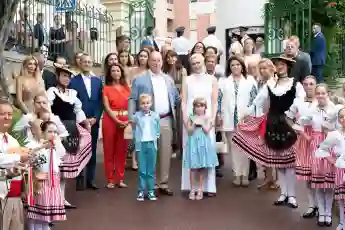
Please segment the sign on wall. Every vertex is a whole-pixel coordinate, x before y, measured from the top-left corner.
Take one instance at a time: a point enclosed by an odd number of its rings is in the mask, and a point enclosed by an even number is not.
[[[55,0],[55,11],[58,12],[66,12],[75,11],[77,6],[77,1],[75,0]]]

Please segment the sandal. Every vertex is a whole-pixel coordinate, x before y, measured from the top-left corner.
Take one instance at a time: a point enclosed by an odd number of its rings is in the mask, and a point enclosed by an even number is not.
[[[110,189],[114,189],[115,188],[115,184],[111,183],[108,183],[106,186],[106,188]]]
[[[122,188],[126,188],[129,186],[122,181],[118,183],[117,186],[117,187]]]
[[[202,200],[203,198],[203,191],[201,191],[199,190],[195,198],[197,200]]]
[[[193,190],[191,190],[189,194],[189,199],[191,200],[195,200],[196,196],[195,195],[195,191]]]

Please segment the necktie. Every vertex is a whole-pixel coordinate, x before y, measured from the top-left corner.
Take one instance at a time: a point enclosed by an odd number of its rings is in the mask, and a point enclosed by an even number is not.
[[[50,154],[49,161],[50,159],[49,166],[49,173],[48,177],[49,181],[51,187],[54,187],[55,186],[54,173],[54,148],[51,148],[50,150]],[[51,140],[52,142],[54,141],[52,140]]]
[[[5,133],[3,136],[3,140],[5,144],[8,144],[8,137]]]

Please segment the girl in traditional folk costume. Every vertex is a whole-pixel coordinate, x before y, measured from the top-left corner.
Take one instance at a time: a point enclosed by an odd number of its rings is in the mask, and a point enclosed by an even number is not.
[[[200,98],[196,98],[193,102],[193,115],[191,115],[187,123],[188,137],[185,152],[184,150],[183,165],[184,168],[190,169],[190,184],[191,190],[189,195],[189,199],[194,200],[199,200],[203,199],[204,170],[204,169],[211,168],[218,166],[218,160],[216,152],[216,148],[209,135],[209,133],[212,127],[210,118],[205,115],[207,107],[207,103],[205,99]],[[196,180],[198,181],[196,185]]]
[[[340,222],[336,230],[345,230],[344,201],[345,203],[345,184],[344,180],[345,166],[345,108],[341,108],[338,113],[338,120],[340,128],[334,131],[328,133],[326,139],[320,143],[319,147],[315,153],[315,158],[327,160],[329,164],[335,165],[335,197],[334,197],[338,204],[340,216]],[[332,223],[331,215],[326,217],[322,217],[326,220],[322,223],[319,219],[319,224],[328,226]]]
[[[283,205],[288,204],[288,207],[297,208],[297,202],[295,196],[295,152],[294,145],[297,139],[297,135],[292,126],[286,119],[285,113],[293,103],[295,97],[304,99],[305,93],[301,84],[297,82],[294,78],[288,76],[289,70],[293,65],[295,61],[285,57],[278,57],[273,59],[277,70],[277,79],[269,79],[267,83],[261,90],[248,109],[247,113],[242,115],[242,122],[239,123],[237,132],[232,140],[235,145],[241,149],[248,157],[264,167],[273,168],[277,168],[278,174],[278,178],[280,181],[281,194],[278,199],[273,203],[276,205]],[[265,104],[269,100],[270,104],[268,112],[266,116],[256,117],[248,117],[248,115],[253,113],[256,107],[260,107]]]
[[[336,119],[336,112],[337,110],[335,106],[329,99],[327,85],[323,84],[318,84],[315,90],[315,96],[317,101],[317,105],[313,106],[308,113],[308,115],[302,115],[299,119],[298,123],[304,127],[311,126],[311,136],[305,135],[306,139],[311,139],[309,145],[309,150],[310,154],[316,151],[320,143],[325,140],[327,131],[335,129]],[[312,156],[311,161],[311,175],[310,179],[311,183],[311,188],[315,190],[316,201],[319,215],[318,218],[318,224],[322,226],[330,226],[332,221],[332,208],[335,178],[335,170],[334,165],[328,162],[327,159],[319,158]]]
[[[57,126],[51,121],[41,123],[41,129],[43,140],[38,141],[38,138],[29,142],[26,146],[38,155],[45,156],[46,162],[39,167],[40,172],[38,177],[40,180],[40,191],[34,195],[34,205],[28,207],[29,230],[50,230],[49,223],[56,221],[66,220],[66,216],[63,198],[61,194],[59,169],[62,159],[66,152],[58,137],[58,133]]]
[[[317,207],[315,197],[315,190],[311,188],[310,184],[311,176],[311,165],[312,153],[310,150],[310,137],[312,133],[312,126],[310,125],[303,126],[296,124],[294,127],[296,132],[300,134],[298,139],[296,143],[296,178],[299,180],[306,181],[306,185],[308,194],[308,199],[309,203],[308,210],[303,214],[303,218],[310,218],[314,217],[317,213]],[[290,119],[294,121],[298,120],[300,116],[307,116],[311,109],[311,107],[317,103],[314,96],[315,95],[316,79],[312,76],[307,76],[303,81],[303,86],[306,92],[306,98],[303,100],[299,99],[295,99],[293,104],[290,108],[286,113],[286,116]]]
[[[55,64],[57,79],[57,86],[49,88],[47,91],[48,99],[53,114],[59,117],[70,135],[62,139],[62,142],[67,152],[60,166],[61,176],[62,176],[61,185],[63,192],[65,189],[65,179],[76,178],[85,167],[91,158],[91,127],[82,109],[82,103],[77,97],[77,92],[73,89],[68,89],[72,73],[67,67]],[[66,208],[75,208],[75,207],[65,200]]]

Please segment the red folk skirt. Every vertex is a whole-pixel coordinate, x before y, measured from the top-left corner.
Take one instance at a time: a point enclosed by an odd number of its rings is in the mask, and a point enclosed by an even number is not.
[[[335,200],[345,200],[345,186],[344,177],[345,169],[341,168],[336,168],[335,171],[335,197],[334,195]]]
[[[319,158],[312,156],[311,161],[311,187],[314,188],[334,188],[335,186],[335,175],[336,169],[334,165],[329,162],[326,158]],[[311,134],[312,139],[310,145],[310,150],[312,154],[316,151],[320,143],[325,140],[326,136],[326,134],[322,132],[312,132],[312,136]]]
[[[303,136],[299,136],[299,137],[295,145],[296,147],[296,176],[298,180],[309,181],[311,180],[311,161],[313,152],[311,151],[310,147],[311,141],[306,140]],[[309,136],[313,135],[312,134],[312,127],[310,126],[306,126],[305,128],[304,126],[304,132]]]
[[[66,153],[60,166],[60,171],[62,178],[76,178],[85,167],[91,158],[92,154],[91,143],[91,135],[87,130],[83,128],[78,124],[77,123],[77,128],[79,132],[80,137],[79,150],[75,153]]]
[[[29,206],[27,213],[29,219],[39,220],[46,222],[59,221],[66,220],[66,213],[65,209],[64,202],[61,195],[60,180],[60,174],[54,174],[55,185],[53,187],[49,182],[49,180],[45,180],[41,182],[41,189],[39,193],[34,197],[35,203],[33,206]]]
[[[259,117],[249,117],[246,122],[238,124],[237,131],[232,140],[234,144],[242,150],[247,157],[259,164],[265,167],[272,168],[291,168],[295,167],[295,145],[289,148],[281,151],[278,151],[271,149],[264,143],[262,133],[263,135],[263,127],[266,121],[266,115]]]

